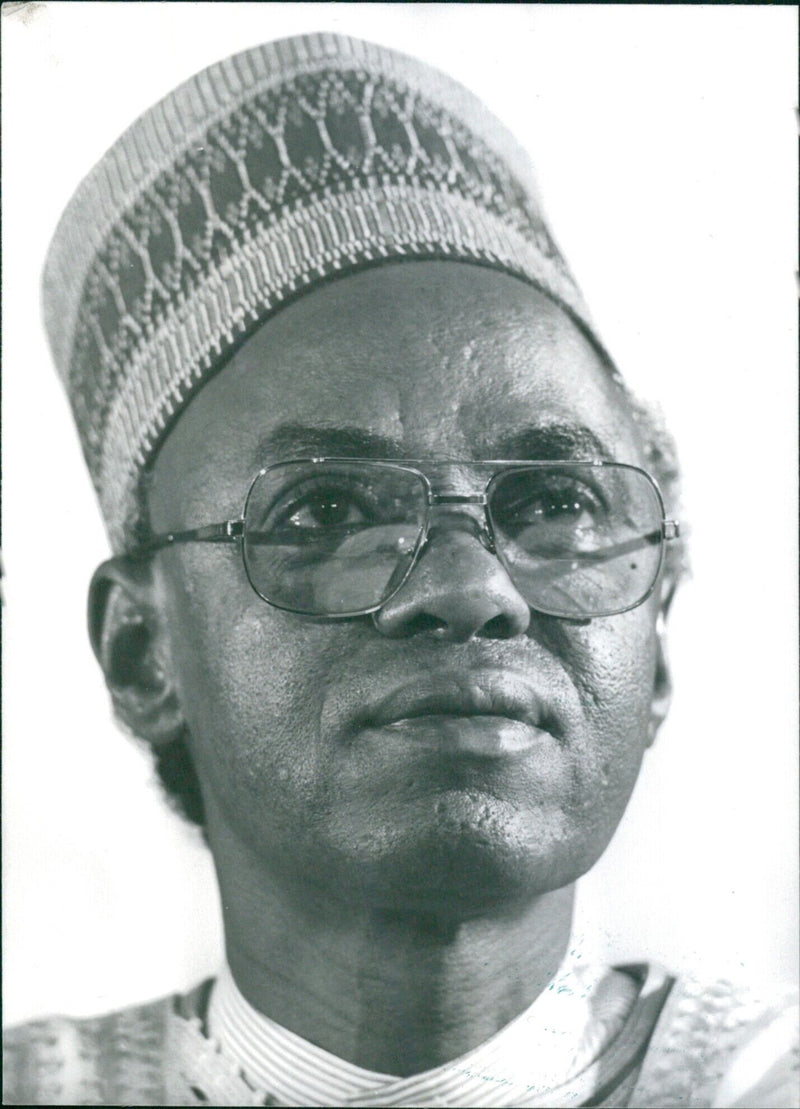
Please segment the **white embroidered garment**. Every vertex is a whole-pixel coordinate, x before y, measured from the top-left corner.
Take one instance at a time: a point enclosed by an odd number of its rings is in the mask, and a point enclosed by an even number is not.
[[[641,985],[633,976],[611,968],[595,968],[566,963],[531,1007],[489,1040],[467,1054],[437,1068],[404,1079],[368,1071],[339,1058],[305,1040],[256,1011],[241,995],[227,966],[217,981],[210,999],[207,1022],[209,1036],[254,1085],[268,1091],[272,1105],[427,1106],[465,1105],[502,1107],[529,1104],[588,1068],[620,1033],[639,997]]]
[[[616,974],[609,977],[611,1004],[606,1008],[601,987],[589,992],[597,1002],[597,1022],[581,1035],[582,1049],[560,1055],[569,1068],[583,1056],[593,1060],[570,1079],[542,1092],[545,1070],[539,1068],[543,1041],[555,1050],[555,1037],[542,1041],[545,1009],[551,1002],[540,1000],[518,1020],[533,1016],[528,1042],[518,1041],[516,1064],[524,1071],[525,1091],[511,1084],[516,1054],[508,1028],[488,1044],[436,1071],[407,1080],[378,1076],[385,1083],[372,1095],[368,1090],[349,1098],[348,1105],[433,1106],[511,1105],[526,1109],[623,1109],[800,1109],[800,1053],[796,1036],[800,1019],[793,990],[756,990],[724,980],[674,979],[657,968],[642,964],[624,968],[624,976],[637,983],[640,991],[617,1033]],[[208,1001],[214,983],[208,980],[186,995],[173,995],[92,1018],[53,1017],[30,1022],[4,1032],[3,1104],[28,1105],[273,1106],[299,1103],[287,1089],[281,1097],[245,1073],[243,1066],[207,1034]],[[326,1056],[300,1040],[301,1053],[273,1063],[278,1083],[304,1072],[303,1082]],[[335,1074],[365,1075],[334,1059]],[[603,981],[607,973],[581,971],[576,977]],[[259,1051],[254,1069],[262,1074],[264,1059]],[[487,1060],[484,1047],[500,1051]],[[279,1038],[284,1050],[291,1037]],[[553,990],[570,983],[558,980]]]

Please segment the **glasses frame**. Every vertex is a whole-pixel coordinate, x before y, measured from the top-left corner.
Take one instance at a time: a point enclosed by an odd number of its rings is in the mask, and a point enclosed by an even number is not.
[[[645,478],[655,493],[660,510],[659,561],[651,586],[643,596],[628,606],[582,617],[547,610],[526,602],[534,612],[561,619],[591,619],[621,614],[640,606],[651,596],[656,587],[663,567],[666,542],[680,538],[680,523],[666,517],[662,493],[655,479],[642,468],[631,464],[599,459],[527,460],[378,459],[353,457],[318,456],[281,460],[261,468],[250,481],[241,516],[221,523],[156,535],[124,556],[133,559],[143,558],[174,545],[189,542],[239,544],[245,571],[250,586],[264,602],[277,609],[318,619],[347,619],[376,613],[394,597],[409,579],[428,544],[433,508],[448,505],[476,505],[484,508],[483,523],[475,528],[476,536],[485,548],[497,558],[513,583],[514,577],[503,552],[497,548],[489,502],[493,485],[509,471],[575,466],[606,467],[637,472]],[[296,465],[317,465],[326,463],[356,464],[407,471],[422,481],[426,495],[426,515],[409,564],[400,581],[379,604],[349,612],[328,614],[309,613],[270,600],[255,584],[250,572],[244,542],[245,522],[250,501],[257,482],[267,473],[280,467]],[[492,466],[495,470],[483,487],[483,491],[466,494],[437,494],[428,475],[419,467],[426,466]],[[656,537],[655,531],[642,538]]]

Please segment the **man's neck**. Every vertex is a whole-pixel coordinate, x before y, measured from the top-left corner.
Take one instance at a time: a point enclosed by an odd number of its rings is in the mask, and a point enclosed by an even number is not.
[[[362,905],[355,907],[310,891],[286,890],[284,883],[234,879],[229,872],[220,873],[228,959],[239,990],[252,1005],[278,1023],[336,1055],[375,1072],[403,1076],[427,1070],[459,1056],[488,1039],[528,1007],[551,980],[566,951],[571,923],[573,886],[543,895],[523,905],[501,907],[464,921],[440,912],[392,912]]]

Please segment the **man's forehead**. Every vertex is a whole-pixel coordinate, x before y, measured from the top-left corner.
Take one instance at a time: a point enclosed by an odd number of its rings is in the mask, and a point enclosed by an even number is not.
[[[230,359],[227,390],[236,389],[238,380],[251,382],[289,413],[297,404],[305,411],[316,397],[322,407],[337,403],[337,391],[353,390],[390,408],[392,395],[400,405],[406,393],[410,409],[422,410],[424,399],[431,408],[439,391],[493,395],[497,386],[529,391],[541,383],[549,394],[557,392],[558,376],[609,378],[601,357],[573,320],[558,304],[528,283],[489,268],[460,263],[416,262],[384,266],[346,277],[304,295],[253,332]],[[360,398],[347,396],[347,404]],[[203,388],[215,389],[212,381]]]
[[[401,263],[393,262],[339,277],[304,294],[252,332],[230,359],[235,364],[263,358],[290,347],[293,357],[305,358],[310,365],[329,354],[344,354],[354,366],[366,355],[402,365],[402,355],[406,349],[425,348],[432,359],[442,350],[451,357],[455,342],[462,341],[467,355],[495,337],[511,347],[518,332],[528,329],[523,338],[532,354],[531,343],[543,348],[583,337],[585,333],[558,302],[531,283],[492,267],[459,261],[411,260]]]
[[[253,461],[311,455],[406,457],[419,454],[494,457],[594,457],[610,455],[608,417],[617,415],[620,393],[594,348],[560,307],[529,284],[490,269],[460,264],[414,262],[354,275],[309,294],[268,322],[241,347],[223,374],[228,380],[206,385],[206,404],[234,413],[248,424]]]
[[[238,511],[248,482],[260,468],[275,461],[308,457],[348,457],[422,459],[612,459],[640,463],[637,440],[618,390],[594,348],[562,309],[530,285],[488,268],[455,263],[415,262],[352,275],[307,294],[266,322],[238,350],[228,364],[197,393],[168,435],[156,463],[156,475],[181,492],[181,510],[191,492],[198,513],[210,496],[224,513]]]

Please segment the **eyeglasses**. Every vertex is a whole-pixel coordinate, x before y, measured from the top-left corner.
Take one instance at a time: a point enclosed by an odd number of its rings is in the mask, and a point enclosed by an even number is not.
[[[275,608],[311,616],[341,618],[375,613],[404,585],[446,516],[448,528],[458,521],[501,562],[512,582],[531,608],[546,615],[568,618],[588,618],[619,614],[642,604],[654,590],[662,565],[665,542],[679,537],[679,523],[665,518],[663,500],[655,481],[643,469],[627,464],[602,461],[550,461],[414,462],[341,458],[307,458],[279,462],[262,469],[251,482],[241,518],[191,530],[158,535],[128,556],[141,557],[174,544],[188,542],[231,542],[240,544],[247,576],[256,594]]]

